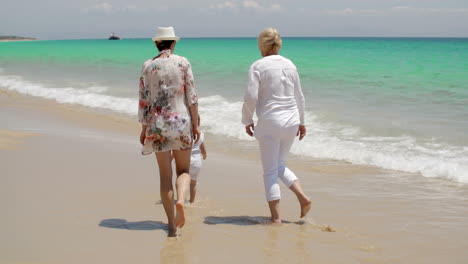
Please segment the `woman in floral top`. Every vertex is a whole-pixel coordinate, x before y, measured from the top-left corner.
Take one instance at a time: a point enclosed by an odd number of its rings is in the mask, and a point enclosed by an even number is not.
[[[161,197],[168,219],[169,231],[168,236],[175,236],[177,227],[183,227],[185,223],[184,208],[185,197],[190,183],[189,171],[191,148],[193,140],[198,141],[200,134],[198,123],[191,120],[198,120],[197,95],[195,91],[194,82],[190,63],[186,58],[173,54],[176,41],[180,39],[175,36],[173,27],[158,28],[157,35],[153,40],[160,52],[157,56],[144,62],[140,79],[139,98],[139,120],[142,125],[140,141],[143,146],[141,154],[146,155],[155,152],[159,168]],[[178,199],[174,210],[174,195],[172,181],[171,151],[175,159],[177,176],[176,185]]]

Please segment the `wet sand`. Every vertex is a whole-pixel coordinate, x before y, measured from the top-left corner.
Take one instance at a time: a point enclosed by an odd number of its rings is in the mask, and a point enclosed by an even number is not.
[[[0,90],[0,149],[1,171],[0,200],[2,224],[0,228],[0,263],[268,263],[468,263],[468,186],[443,180],[423,178],[419,175],[353,165],[337,161],[305,159],[292,156],[288,166],[298,175],[306,192],[313,200],[312,212],[304,219],[299,219],[299,207],[292,194],[282,185],[281,211],[284,224],[276,226],[266,224],[269,212],[264,196],[258,152],[254,142],[245,143],[206,134],[208,157],[201,172],[197,203],[186,206],[187,224],[179,232],[178,239],[168,239],[165,214],[160,203],[158,173],[154,156],[141,156],[138,140],[139,125],[128,117],[116,115],[24,96]]]

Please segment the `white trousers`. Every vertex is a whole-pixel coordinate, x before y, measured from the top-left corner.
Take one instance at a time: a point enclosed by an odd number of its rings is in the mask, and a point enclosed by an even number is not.
[[[293,143],[298,130],[298,125],[290,127],[284,128],[277,128],[267,131],[263,131],[255,135],[259,143],[263,170],[263,174],[266,198],[269,201],[277,200],[281,198],[280,189],[278,182],[279,177],[288,188],[298,179],[295,174],[285,166],[287,156]]]

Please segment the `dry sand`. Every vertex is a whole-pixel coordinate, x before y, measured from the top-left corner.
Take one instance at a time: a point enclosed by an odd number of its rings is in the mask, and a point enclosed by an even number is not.
[[[159,186],[157,168],[154,156],[141,156],[138,143],[139,125],[128,118],[103,112],[97,113],[84,108],[64,105],[0,90],[0,152],[1,168],[0,203],[2,224],[0,228],[0,263],[216,263],[468,263],[468,187],[464,185],[408,174],[352,165],[335,161],[315,160],[292,157],[289,165],[299,176],[304,188],[314,201],[312,211],[306,219],[298,219],[299,208],[292,194],[282,185],[283,198],[280,205],[285,223],[280,227],[263,224],[267,219],[268,209],[264,198],[260,164],[255,146],[207,135],[208,158],[200,175],[199,200],[186,208],[188,221],[176,240],[166,238],[166,220],[162,206],[159,202]]]
[[[5,39],[0,39],[0,42],[9,42],[24,41],[34,41],[38,40],[34,38],[28,39],[30,38],[3,38]]]

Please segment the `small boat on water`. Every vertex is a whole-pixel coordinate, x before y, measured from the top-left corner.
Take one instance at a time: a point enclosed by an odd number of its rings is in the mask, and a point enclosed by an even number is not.
[[[113,31],[112,35],[107,39],[110,40],[120,40],[120,37],[115,35]]]

